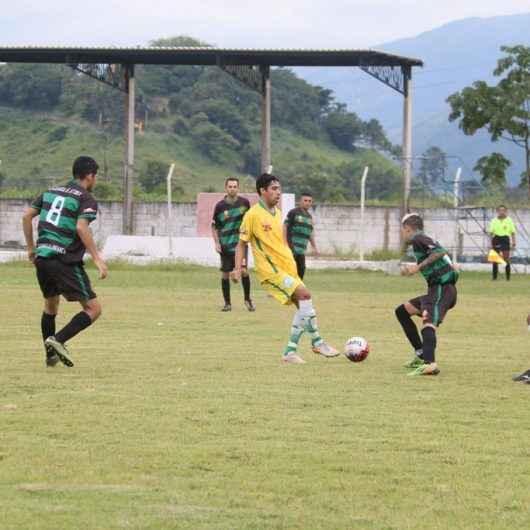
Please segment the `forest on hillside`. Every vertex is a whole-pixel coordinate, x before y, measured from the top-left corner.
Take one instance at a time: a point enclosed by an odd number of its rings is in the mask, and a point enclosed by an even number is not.
[[[122,153],[123,125],[123,94],[61,65],[27,65],[10,64],[0,66],[0,113],[5,114],[0,124],[0,188],[4,190],[39,186],[46,177],[47,157],[56,161],[62,143],[68,141],[82,151],[94,146],[79,131],[79,127],[97,132],[102,144],[99,148],[104,184],[99,192],[112,196],[120,193],[121,175],[117,167]],[[219,166],[221,172],[255,176],[259,171],[260,97],[218,68],[194,66],[138,66],[136,123],[139,134],[152,135],[149,146],[141,150],[137,168],[139,191],[149,194],[163,193],[168,163],[179,157],[168,148],[162,153],[155,146],[172,138],[176,144],[181,140],[211,167]],[[287,69],[277,68],[272,71],[272,114],[273,132],[285,131],[284,137],[297,139],[281,145],[280,166],[274,162],[288,192],[311,188],[319,200],[355,200],[359,193],[359,181],[363,164],[370,163],[369,196],[374,199],[387,199],[400,193],[400,170],[391,157],[399,153],[399,147],[391,144],[377,119],[364,121],[336,100],[332,91],[306,82]],[[20,163],[23,156],[17,134],[24,135],[24,144],[39,132],[39,152],[29,169]],[[153,41],[152,46],[204,46],[208,45],[185,36]],[[179,167],[182,175],[177,187],[184,188],[192,179],[192,163],[183,162]],[[23,112],[31,121],[19,120],[15,128],[6,109]],[[32,124],[33,117],[43,119],[46,123]],[[321,146],[327,149],[326,155],[320,152]]]

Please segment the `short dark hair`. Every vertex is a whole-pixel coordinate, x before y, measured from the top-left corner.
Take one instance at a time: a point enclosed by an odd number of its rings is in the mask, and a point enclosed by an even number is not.
[[[86,156],[80,156],[74,161],[72,171],[74,179],[75,178],[82,180],[89,174],[97,174],[99,167],[97,163],[93,158]]]
[[[423,219],[419,216],[421,215],[414,213],[410,213],[412,214],[408,214],[403,218],[402,223],[403,226],[408,226],[414,229],[419,230],[423,230],[424,226]]]
[[[501,208],[507,209],[507,207],[503,204],[501,204],[497,206],[497,210]]]
[[[239,178],[235,177],[227,177],[225,181],[225,188],[228,183],[228,182],[233,181],[237,182],[239,186]]]
[[[280,183],[280,179],[278,177],[268,173],[263,173],[257,178],[256,183],[256,188],[258,195],[261,195],[260,190],[263,189],[267,189],[274,182]]]
[[[309,197],[313,198],[313,196],[312,192],[308,191],[305,191],[300,194],[300,197]]]

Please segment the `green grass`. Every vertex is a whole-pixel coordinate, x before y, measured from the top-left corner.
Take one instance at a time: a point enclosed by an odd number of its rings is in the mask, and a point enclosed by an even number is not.
[[[339,347],[349,336],[361,334],[370,340],[373,351],[363,364],[350,364],[344,357],[328,360],[312,355],[304,338],[305,366],[280,366],[279,358],[292,314],[255,287],[256,314],[242,308],[240,287],[233,289],[233,313],[220,314],[219,272],[209,268],[160,265],[147,270],[118,263],[105,282],[93,281],[104,309],[102,319],[69,344],[77,362],[75,368],[45,369],[39,335],[40,295],[29,264],[0,265],[3,367],[0,373],[0,493],[3,530],[217,529],[382,530],[468,529],[507,530],[527,528],[530,517],[530,424],[528,420],[529,386],[511,382],[511,374],[530,367],[525,316],[528,311],[527,278],[492,284],[486,275],[464,274],[459,287],[459,303],[440,330],[438,358],[442,372],[438,378],[408,379],[400,365],[411,355],[392,313],[396,304],[425,290],[421,280],[358,272],[308,272],[307,281],[317,306],[321,331]],[[63,323],[79,309],[65,302],[59,323]]]

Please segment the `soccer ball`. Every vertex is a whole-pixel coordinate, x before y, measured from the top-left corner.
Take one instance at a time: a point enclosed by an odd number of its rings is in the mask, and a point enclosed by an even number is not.
[[[344,355],[352,362],[360,362],[366,359],[370,351],[370,346],[364,337],[352,337],[346,342],[345,347]]]

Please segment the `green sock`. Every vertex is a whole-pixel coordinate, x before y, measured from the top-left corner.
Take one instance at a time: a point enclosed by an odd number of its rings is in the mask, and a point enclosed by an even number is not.
[[[284,356],[296,352],[300,340],[304,331],[304,323],[299,310],[294,315],[290,333],[289,341],[283,353]]]
[[[305,300],[300,302],[300,311],[303,317],[305,325],[305,330],[309,333],[311,337],[311,341],[313,346],[317,346],[323,342],[323,340],[319,332],[317,320],[315,311],[312,304],[312,300]]]

